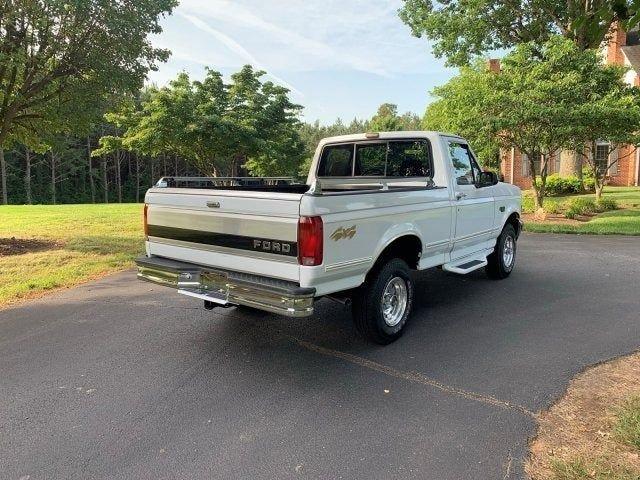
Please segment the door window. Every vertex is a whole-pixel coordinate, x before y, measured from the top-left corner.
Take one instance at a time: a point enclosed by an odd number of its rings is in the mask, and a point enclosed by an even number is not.
[[[467,145],[458,142],[450,141],[449,144],[449,152],[454,172],[454,177],[458,185],[473,185],[481,172]]]

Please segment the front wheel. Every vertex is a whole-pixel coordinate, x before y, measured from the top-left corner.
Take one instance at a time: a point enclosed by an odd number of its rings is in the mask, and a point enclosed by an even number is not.
[[[370,274],[364,284],[356,290],[353,296],[353,316],[355,325],[359,332],[367,339],[373,342],[384,345],[391,343],[401,336],[410,314],[413,305],[414,289],[407,264],[402,259],[394,258]]]
[[[493,279],[503,279],[509,276],[514,268],[516,256],[516,232],[512,224],[506,224],[497,240],[495,250],[487,258],[488,264],[485,268],[487,275]]]

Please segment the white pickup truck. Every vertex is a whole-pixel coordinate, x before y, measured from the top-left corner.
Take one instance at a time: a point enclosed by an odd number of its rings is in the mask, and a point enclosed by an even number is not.
[[[325,297],[351,304],[356,327],[367,339],[384,345],[400,337],[412,310],[414,291],[410,271],[437,267],[462,275],[483,267],[491,278],[503,279],[514,269],[517,239],[521,230],[521,193],[517,187],[499,182],[495,173],[481,171],[467,142],[460,137],[436,132],[416,131],[362,134],[325,138],[318,146],[306,183],[296,183],[284,178],[193,178],[165,177],[146,193],[144,212],[146,256],[137,259],[138,278],[175,288],[180,293],[204,300],[205,308],[243,306],[295,317],[312,315],[316,300]]]

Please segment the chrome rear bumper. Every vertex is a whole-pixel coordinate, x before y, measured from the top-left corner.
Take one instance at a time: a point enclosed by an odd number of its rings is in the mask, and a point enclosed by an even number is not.
[[[229,271],[158,257],[141,257],[136,260],[139,279],[177,289],[178,293],[198,298],[221,305],[243,305],[270,312],[292,317],[304,317],[312,314],[315,289],[300,287],[292,282]]]

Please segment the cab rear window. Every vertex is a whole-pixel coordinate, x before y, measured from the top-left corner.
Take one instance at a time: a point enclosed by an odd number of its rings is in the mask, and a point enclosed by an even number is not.
[[[324,146],[317,171],[317,177],[332,177],[336,176],[351,177],[424,177],[433,178],[433,163],[431,146],[427,139],[409,139],[405,140],[359,142]]]

